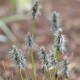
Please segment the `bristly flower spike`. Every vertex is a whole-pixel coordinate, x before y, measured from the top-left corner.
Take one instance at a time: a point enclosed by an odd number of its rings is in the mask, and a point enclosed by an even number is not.
[[[55,11],[54,11],[51,16],[52,28],[52,30],[54,33],[61,27],[61,23],[60,14]]]
[[[22,50],[18,49],[15,45],[13,45],[12,49],[9,53],[11,54],[9,54],[11,59],[17,67],[21,70],[23,69],[23,71],[26,67],[27,62],[23,54]]]
[[[40,5],[38,0],[34,0],[34,4],[32,8],[32,15],[34,20],[36,16],[37,18],[38,13],[39,14],[41,15],[40,10],[42,8],[41,3]]]
[[[62,35],[62,31],[63,31],[61,27],[61,23],[60,14],[55,11],[54,11],[52,15],[52,29],[54,33],[55,38],[54,43],[54,48],[56,48],[62,52],[64,54],[66,50],[66,46],[65,48],[66,45],[66,42],[65,35]]]
[[[50,57],[52,66],[54,66],[55,67],[57,63],[56,56],[55,58],[56,48],[54,48],[54,51],[51,51],[50,49]]]
[[[30,32],[28,32],[25,38],[25,40],[26,44],[29,49],[33,49],[35,45],[33,39],[33,38]]]
[[[54,51],[50,53],[51,55],[51,60],[52,66],[55,66],[53,68],[57,69],[56,70],[56,71],[55,75],[58,76],[58,70],[57,70],[59,65],[56,55],[56,50],[58,49],[54,48]]]
[[[66,39],[65,35],[62,35],[61,33],[60,42],[60,46],[59,47],[61,52],[64,54],[66,50],[66,46],[65,48],[66,44]]]
[[[68,66],[68,62],[67,57],[64,57],[63,62],[63,66],[62,71],[63,77],[68,78],[70,77],[70,70]]]
[[[50,65],[50,63],[49,58],[45,50],[45,47],[41,46],[40,49],[40,53],[39,53],[41,61],[42,61],[42,67],[47,71]]]

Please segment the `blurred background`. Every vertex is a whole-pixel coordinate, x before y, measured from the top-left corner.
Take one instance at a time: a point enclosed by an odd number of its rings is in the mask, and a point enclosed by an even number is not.
[[[74,55],[72,57],[69,65],[72,70],[71,75],[72,80],[80,80],[80,0],[40,0],[40,4],[41,3],[43,8],[40,10],[41,14],[41,16],[39,15],[37,19],[35,21],[35,27],[36,25],[35,34],[35,41],[38,46],[35,50],[34,55],[36,61],[37,73],[38,80],[41,80],[41,77],[39,77],[41,65],[40,67],[39,62],[39,58],[37,53],[39,52],[39,47],[43,45],[44,46],[45,46],[47,50],[51,49],[52,48],[53,40],[53,36],[51,30],[51,21],[50,23],[49,19],[51,12],[56,11],[60,13],[62,20],[62,25],[64,32],[64,33],[67,37],[69,42],[69,44],[71,51],[69,51],[70,55],[72,54],[70,53],[74,53]],[[13,63],[10,61],[9,54],[9,48],[10,50],[13,44],[14,44],[24,51],[26,57],[28,57],[29,63],[26,70],[27,71],[29,76],[30,76],[31,72],[31,64],[30,59],[26,45],[24,41],[25,34],[30,31],[31,33],[32,22],[32,18],[31,14],[27,14],[31,12],[32,5],[32,0],[0,0],[0,80],[16,80],[20,80],[20,77],[17,70],[13,67]],[[4,65],[5,67],[2,66]]]

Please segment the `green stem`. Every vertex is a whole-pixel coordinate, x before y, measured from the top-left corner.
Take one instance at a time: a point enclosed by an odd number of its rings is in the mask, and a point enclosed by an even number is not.
[[[34,18],[32,21],[32,37],[34,37],[34,33],[35,29]]]
[[[56,53],[55,57],[56,55],[57,64],[59,61],[59,50],[57,50]],[[58,65],[56,65],[55,72],[56,74],[58,71]],[[55,80],[58,80],[58,74],[56,78]]]
[[[21,80],[24,80],[24,78],[23,78],[21,70],[19,68],[19,72],[20,74]]]
[[[28,80],[28,77],[25,69],[24,71],[26,78],[26,80]]]
[[[59,60],[59,51],[57,49],[56,54],[57,63]]]
[[[30,50],[30,51],[32,62],[32,70],[33,80],[36,80],[36,72],[34,60],[33,49]],[[32,21],[32,36],[34,39],[34,32],[35,28],[34,19]]]
[[[55,80],[58,80],[57,70],[58,71],[57,67],[55,67],[54,72],[55,76],[54,74],[55,78]]]
[[[48,71],[50,80],[52,80],[52,76],[50,72],[51,71]]]
[[[36,72],[34,60],[33,49],[30,50],[30,51],[32,62],[32,70],[33,80],[36,80]]]
[[[45,76],[43,72],[42,79],[43,80],[45,80]]]
[[[53,56],[55,56],[56,64],[55,68],[54,68],[55,80],[58,80],[58,74],[57,76],[58,69],[58,65],[57,65],[59,61],[59,51],[57,50],[55,55]]]

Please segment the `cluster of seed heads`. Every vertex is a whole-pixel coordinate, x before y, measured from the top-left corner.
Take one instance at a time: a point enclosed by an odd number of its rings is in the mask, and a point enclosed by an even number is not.
[[[41,45],[39,54],[42,64],[42,68],[46,71],[47,71],[51,69],[55,68],[55,76],[57,79],[58,75],[58,71],[59,65],[58,55],[59,53],[63,53],[63,55],[65,55],[66,47],[65,48],[66,42],[66,40],[65,35],[61,34],[63,33],[63,31],[61,27],[61,22],[59,12],[58,14],[55,10],[52,14],[51,18],[52,22],[52,29],[54,37],[54,46],[52,51],[48,54],[45,49],[46,48],[42,46]],[[18,67],[18,68],[23,69],[25,69],[26,65],[26,60],[23,55],[23,52],[15,46],[13,46],[13,48],[9,53],[11,54],[11,58]],[[62,63],[62,72],[63,76],[68,77],[69,77],[69,70],[68,65],[67,58],[63,58]],[[28,32],[26,38],[25,36],[25,41],[27,46],[29,49],[29,50],[34,48],[34,44],[35,46],[33,39],[33,38],[30,32]],[[38,13],[39,13],[39,8],[40,10],[41,6],[37,0],[34,2],[34,5],[32,9],[32,12],[33,20]]]
[[[46,68],[48,70],[54,68],[56,69],[55,76],[57,79],[58,73],[59,64],[60,64],[58,58],[58,55],[60,52],[64,54],[62,55],[67,55],[65,53],[66,49],[65,45],[66,47],[66,39],[65,35],[62,34],[62,30],[63,31],[61,27],[61,23],[60,18],[59,12],[58,14],[55,10],[53,13],[53,15],[52,19],[51,19],[53,24],[52,25],[52,29],[54,36],[54,44],[53,51],[49,52],[51,53],[47,55],[50,55],[46,57],[47,53],[46,54],[45,49],[46,48],[42,47],[40,49],[41,53],[40,51],[41,58],[43,65],[44,67],[45,65],[46,64],[46,67],[43,68]],[[61,64],[63,65],[62,68],[62,72],[63,76],[68,77],[69,77],[69,71],[68,66],[67,59],[63,59],[62,63]],[[44,61],[47,63],[43,63]]]
[[[53,13],[52,19],[51,19],[53,24],[52,25],[52,29],[54,36],[54,48],[56,48],[56,50],[60,50],[63,54],[66,50],[65,46],[66,44],[66,40],[65,35],[62,34],[63,31],[61,27],[61,23],[60,19],[61,21],[60,17],[59,12],[58,14],[55,10]]]

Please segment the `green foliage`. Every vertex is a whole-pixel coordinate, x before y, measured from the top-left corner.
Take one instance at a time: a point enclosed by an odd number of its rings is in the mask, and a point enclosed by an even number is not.
[[[9,38],[12,42],[13,41],[17,39],[16,38],[7,26],[3,21],[0,21],[0,27]]]

